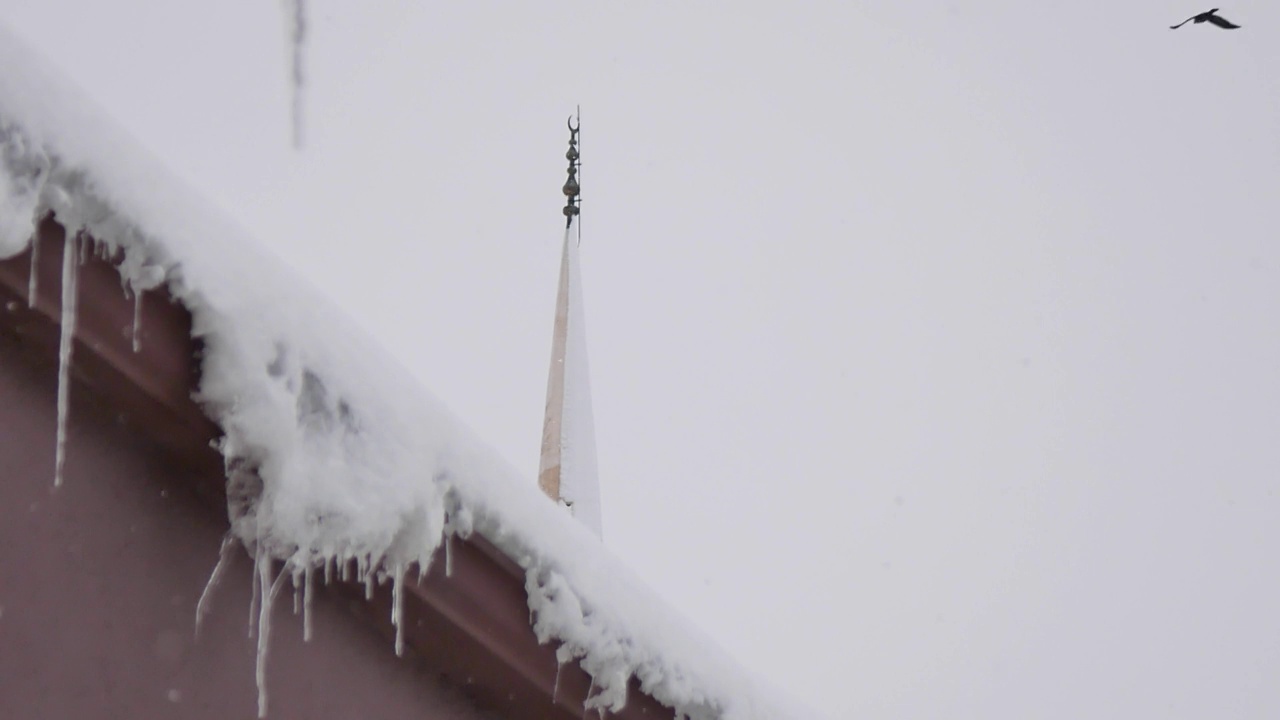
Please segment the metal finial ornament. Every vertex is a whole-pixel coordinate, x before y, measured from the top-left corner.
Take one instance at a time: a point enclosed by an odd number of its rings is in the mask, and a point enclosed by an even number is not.
[[[569,147],[565,155],[568,161],[567,178],[562,190],[567,199],[563,212],[566,218],[566,230],[572,225],[573,219],[579,215],[580,187],[578,176],[580,165],[580,155],[578,145],[578,136],[580,128],[580,108],[575,116],[570,116],[567,121],[567,125],[570,132]],[[577,119],[577,125],[573,122]]]

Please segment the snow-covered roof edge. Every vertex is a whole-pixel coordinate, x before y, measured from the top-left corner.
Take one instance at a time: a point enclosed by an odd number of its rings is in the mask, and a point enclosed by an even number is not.
[[[221,447],[232,479],[244,468],[255,470],[263,485],[255,501],[231,519],[236,537],[259,559],[284,560],[287,573],[307,572],[333,559],[353,558],[400,584],[409,565],[429,563],[446,533],[481,532],[524,567],[535,630],[542,641],[559,641],[561,659],[579,658],[599,690],[588,705],[617,710],[625,700],[626,680],[635,674],[645,692],[689,718],[740,720],[808,716],[813,714],[768,692],[635,578],[584,529],[563,515],[321,295],[295,278],[241,229],[200,200],[8,31],[0,30],[0,191],[0,257],[22,251],[39,217],[52,210],[69,229],[81,228],[124,253],[123,280],[141,291],[163,280],[194,315],[194,331],[206,344],[199,398],[227,435]],[[260,563],[264,610],[271,597],[269,564]]]

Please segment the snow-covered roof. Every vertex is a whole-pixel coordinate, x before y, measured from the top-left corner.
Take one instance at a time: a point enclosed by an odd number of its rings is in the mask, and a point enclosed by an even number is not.
[[[240,228],[184,188],[151,156],[10,33],[0,28],[0,229],[0,258],[23,251],[38,219],[51,210],[69,230],[82,229],[123,254],[122,279],[137,292],[164,282],[189,311],[205,350],[198,400],[226,434],[220,448],[230,468],[251,467],[263,484],[254,502],[231,518],[233,536],[260,561],[281,560],[293,576],[348,559],[400,587],[410,566],[426,567],[449,534],[480,533],[524,567],[534,630],[541,641],[560,643],[560,660],[579,659],[598,690],[587,705],[615,710],[623,706],[628,678],[635,676],[646,693],[687,717],[735,720],[812,716],[808,710],[772,694],[658,598],[608,552],[593,534],[549,503],[532,482],[513,469],[314,289],[294,276]],[[261,602],[273,597],[264,581]]]

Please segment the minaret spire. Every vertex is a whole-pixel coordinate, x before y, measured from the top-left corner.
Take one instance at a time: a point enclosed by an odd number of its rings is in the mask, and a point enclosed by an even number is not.
[[[539,472],[539,486],[550,498],[568,508],[571,514],[596,534],[601,536],[601,516],[594,436],[594,426],[581,289],[578,267],[578,244],[570,242],[572,229],[579,214],[578,151],[578,126],[569,118],[568,178],[563,188],[567,201],[563,211],[566,221],[557,294],[552,350]]]

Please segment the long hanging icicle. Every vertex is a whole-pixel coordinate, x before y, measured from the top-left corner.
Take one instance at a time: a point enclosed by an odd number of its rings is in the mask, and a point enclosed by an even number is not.
[[[314,579],[314,568],[308,565],[305,571],[305,579],[303,609],[304,642],[310,642],[312,635],[312,617],[311,613]]]
[[[34,307],[37,299],[38,281],[40,234],[37,228],[31,239],[31,264],[29,273],[28,294],[28,307]]]
[[[223,539],[219,553],[219,558],[197,603],[195,619],[195,635],[198,639],[203,619],[208,611],[208,606],[213,592],[225,573],[226,567],[236,540],[233,534],[228,533]]]
[[[69,372],[74,341],[76,319],[78,262],[77,241],[80,233],[67,231],[63,255],[62,284],[62,310],[57,397],[57,425],[54,486],[60,488],[65,460],[66,428],[70,387]]]
[[[254,554],[254,566],[252,576],[251,601],[249,610],[248,633],[249,638],[254,638],[261,592],[260,588],[261,578],[260,566],[263,560],[263,554],[261,549],[257,549]]]
[[[140,352],[140,333],[143,291],[139,288],[131,286],[134,296],[134,308],[132,328],[132,351],[136,353]]]
[[[560,652],[557,652],[557,665],[551,700],[554,705],[558,695],[558,689],[561,677],[561,671],[566,663],[560,656]]]
[[[258,692],[258,718],[266,718],[267,712],[266,662],[267,661],[270,626],[270,616],[273,603],[283,587],[283,581],[289,574],[284,567],[273,581],[271,577],[272,560],[264,554],[262,560],[258,563],[259,587],[262,596],[259,603],[257,650],[257,658],[255,676]]]
[[[291,107],[292,139],[295,149],[301,149],[303,144],[303,115],[305,80],[305,50],[308,14],[305,0],[282,0],[289,45],[289,76],[291,96]]]
[[[392,622],[395,629],[395,652],[398,657],[403,656],[404,643],[403,613],[405,568],[402,563],[396,563],[393,569],[393,587]]]

